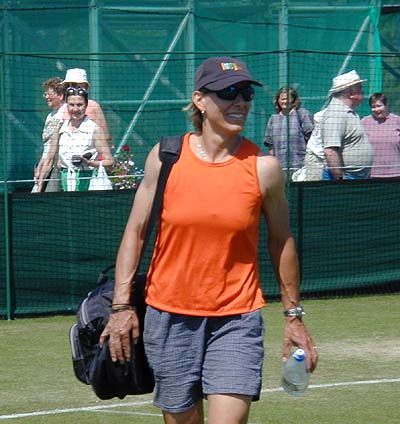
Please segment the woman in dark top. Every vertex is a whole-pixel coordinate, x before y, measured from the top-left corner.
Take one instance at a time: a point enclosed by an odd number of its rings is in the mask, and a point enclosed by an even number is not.
[[[312,116],[309,111],[301,107],[301,101],[296,90],[290,87],[282,87],[278,91],[274,99],[274,105],[277,112],[271,116],[268,122],[264,138],[264,143],[269,149],[271,155],[276,156],[285,170],[289,169],[291,174],[304,165],[304,161],[307,141],[311,134],[313,127],[313,123]]]

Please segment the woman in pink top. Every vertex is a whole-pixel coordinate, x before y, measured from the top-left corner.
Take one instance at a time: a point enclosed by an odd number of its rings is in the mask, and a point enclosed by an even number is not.
[[[146,312],[143,339],[147,357],[155,378],[154,404],[162,409],[165,424],[204,424],[203,397],[208,401],[207,424],[247,424],[251,402],[260,397],[262,379],[264,327],[261,309],[264,305],[259,279],[258,258],[259,220],[264,218],[268,227],[269,251],[280,287],[285,319],[283,359],[287,360],[293,347],[298,346],[307,351],[308,367],[312,373],[316,366],[318,355],[302,319],[303,309],[300,305],[298,263],[294,239],[290,231],[283,170],[277,159],[260,151],[259,147],[241,135],[255,94],[254,85],[262,85],[253,79],[243,62],[233,57],[210,57],[197,70],[192,102],[188,107],[195,130],[184,135],[181,155],[173,167],[165,189],[158,236],[150,270],[147,277]],[[101,344],[108,338],[112,360],[123,363],[131,358],[131,342],[139,337],[138,317],[131,303],[132,286],[161,166],[157,144],[147,157],[144,178],[137,191],[116,261],[115,288],[110,319],[100,339]]]
[[[372,114],[362,119],[362,123],[369,141],[373,148],[373,166],[371,172],[371,178],[391,178],[400,176],[400,116],[389,112],[387,97],[382,93],[373,93],[369,99],[369,103]]]

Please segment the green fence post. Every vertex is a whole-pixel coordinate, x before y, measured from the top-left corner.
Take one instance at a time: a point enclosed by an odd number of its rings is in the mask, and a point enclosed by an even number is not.
[[[296,213],[297,227],[297,247],[299,266],[300,282],[302,281],[303,273],[303,239],[304,235],[303,222],[303,210],[304,206],[303,202],[304,196],[304,186],[301,182],[300,184],[296,185],[297,193],[297,209]]]
[[[5,54],[1,54],[0,63],[0,94],[1,112],[2,132],[3,158],[2,162],[3,170],[3,186],[4,208],[4,220],[5,236],[4,240],[5,248],[5,271],[6,305],[6,309],[7,319],[9,320],[13,319],[12,300],[11,266],[10,230],[9,209],[9,201],[10,197],[8,193],[8,164],[7,133],[6,129],[7,127],[6,114],[4,77],[6,68],[4,64]]]
[[[291,153],[290,138],[290,112],[291,108],[290,95],[290,55],[289,51],[286,51],[286,77],[287,77],[285,86],[286,86],[287,103],[285,112],[286,116],[286,130],[287,144],[286,165],[287,163],[286,169],[287,183],[291,182],[291,161],[290,157]]]
[[[91,89],[91,96],[99,102],[101,98],[100,93],[100,88],[102,85],[100,84],[99,57],[99,11],[98,6],[96,0],[91,0],[89,7],[89,49],[90,59],[91,59],[89,63],[91,80],[96,82]]]

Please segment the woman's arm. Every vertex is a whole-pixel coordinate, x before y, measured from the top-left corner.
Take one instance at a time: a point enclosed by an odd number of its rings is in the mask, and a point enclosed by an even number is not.
[[[298,307],[300,303],[300,293],[299,288],[300,282],[298,258],[294,238],[290,231],[288,206],[285,194],[285,178],[281,167],[277,159],[270,156],[259,156],[257,165],[260,187],[263,194],[263,213],[266,220],[268,232],[268,247],[275,274],[280,287],[281,301],[285,310]],[[285,317],[285,325],[283,355],[284,360],[288,360],[293,346],[299,346],[307,352],[308,366],[311,371],[315,369],[318,359],[318,355],[314,348],[313,341],[300,317]]]
[[[102,163],[105,168],[111,168],[114,163],[114,159],[111,152],[110,148],[103,131],[100,127],[96,127],[93,133],[93,138],[96,149],[98,153],[102,159]],[[89,160],[82,158],[83,162],[88,166],[95,167],[93,168],[98,168],[100,164],[100,160]]]
[[[265,146],[267,146],[270,150],[271,151],[273,147],[273,119],[274,121],[273,114],[269,119],[267,123],[264,135],[264,139],[263,141]]]
[[[313,118],[311,114],[307,109],[301,108],[298,110],[301,121],[301,125],[306,143],[309,139],[313,130],[314,126]]]
[[[50,140],[46,143],[50,143],[50,147],[46,156],[41,158],[39,162],[38,166],[35,172],[35,176],[37,180],[38,192],[41,192],[43,187],[44,181],[48,176],[55,162],[57,157],[59,136],[59,131],[55,130],[52,134]]]
[[[124,305],[130,305],[133,280],[141,253],[147,225],[154,199],[161,162],[158,155],[159,145],[157,144],[150,153],[146,161],[144,177],[136,193],[131,211],[117,255],[113,304]],[[100,338],[101,345],[109,336],[110,340],[110,351],[113,361],[129,361],[131,356],[130,344],[131,338],[136,339],[139,335],[139,323],[135,310],[125,310],[111,315],[108,323]]]
[[[88,105],[86,112],[89,118],[93,120],[102,130],[104,134],[104,136],[108,144],[111,139],[111,137],[109,133],[108,127],[103,111],[101,107],[97,102],[93,100],[89,100]]]

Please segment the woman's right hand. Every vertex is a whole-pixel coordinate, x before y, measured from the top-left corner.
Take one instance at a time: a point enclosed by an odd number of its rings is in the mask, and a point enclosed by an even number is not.
[[[108,322],[100,337],[99,343],[101,347],[108,337],[111,358],[114,362],[119,361],[122,365],[125,361],[129,362],[131,358],[131,340],[137,340],[140,334],[139,323],[136,311],[134,310],[126,310],[111,314]]]
[[[159,158],[159,144],[156,144],[152,149],[146,161],[144,176],[134,197],[134,201],[119,249],[116,261],[113,303],[121,306],[131,302],[132,292],[132,284],[138,264],[143,243],[144,235],[151,211],[161,167],[161,162]],[[108,322],[100,338],[100,345],[103,345],[108,338],[112,361],[118,361],[122,363],[131,359],[131,343],[138,339],[140,335],[139,322],[136,310],[127,309],[111,314]],[[100,152],[104,158],[104,150]]]

